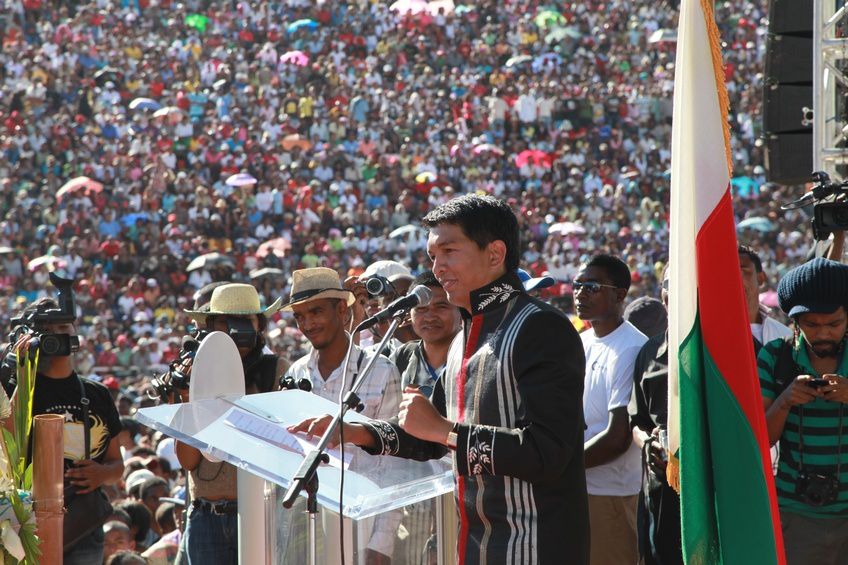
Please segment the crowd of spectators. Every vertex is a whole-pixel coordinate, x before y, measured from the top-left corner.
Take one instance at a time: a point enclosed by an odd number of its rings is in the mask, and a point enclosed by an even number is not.
[[[657,0],[587,0],[583,1],[483,0],[465,4],[403,0],[392,6],[387,2],[150,0],[0,0],[0,314],[2,323],[49,289],[46,273],[52,268],[76,279],[82,347],[76,364],[81,375],[96,374],[133,400],[133,375],[160,373],[178,353],[194,291],[212,280],[251,281],[268,304],[288,294],[289,274],[298,267],[329,266],[347,277],[379,259],[398,259],[417,273],[428,267],[423,231],[412,227],[433,206],[458,193],[483,191],[507,200],[523,222],[523,267],[537,276],[546,271],[560,283],[544,295],[570,309],[570,282],[581,260],[600,250],[624,257],[633,272],[632,296],[656,295],[668,243],[670,141],[675,52],[676,2]],[[781,274],[810,248],[803,210],[784,214],[778,207],[799,191],[765,183],[760,125],[767,5],[764,0],[717,3],[716,16],[723,40],[732,132],[734,205],[738,218],[767,217],[739,238],[756,248],[773,278]],[[292,323],[280,317],[271,322],[270,342],[279,354],[296,359],[304,343]]]

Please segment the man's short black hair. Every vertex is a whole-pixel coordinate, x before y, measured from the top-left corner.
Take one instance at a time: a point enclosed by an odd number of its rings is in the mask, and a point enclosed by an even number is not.
[[[763,268],[761,259],[753,248],[747,245],[739,244],[738,247],[738,254],[748,256],[754,265],[756,272],[759,273],[763,272]]]
[[[505,264],[506,272],[513,272],[518,268],[520,256],[520,248],[518,222],[515,215],[506,203],[487,195],[468,194],[454,198],[442,204],[428,213],[422,220],[423,225],[429,228],[444,224],[458,225],[466,237],[473,241],[482,249],[492,242],[498,240],[503,241],[506,247]]]
[[[26,318],[33,314],[50,310],[55,310],[59,309],[59,305],[57,301],[50,297],[42,297],[25,307],[22,313],[23,317]],[[40,323],[35,325],[40,327]]]
[[[144,542],[150,529],[152,517],[148,508],[142,502],[135,502],[127,501],[120,504],[119,508],[124,511],[129,515],[131,522],[128,526],[137,528],[135,539],[136,542]]]
[[[432,288],[442,288],[441,283],[437,279],[432,271],[428,270],[417,275],[411,285],[412,289],[416,286],[421,285]]]
[[[584,267],[596,267],[604,270],[611,281],[618,288],[629,290],[631,282],[631,275],[630,270],[626,263],[618,257],[607,254],[599,254],[590,258],[584,265]]]
[[[152,490],[159,486],[164,486],[167,490],[167,482],[163,478],[159,477],[151,477],[143,482],[140,487],[139,492],[139,498],[143,501],[146,499]]]

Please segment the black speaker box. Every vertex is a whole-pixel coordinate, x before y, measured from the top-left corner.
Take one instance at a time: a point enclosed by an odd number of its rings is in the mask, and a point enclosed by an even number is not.
[[[812,38],[800,37],[788,35],[776,35],[770,33],[767,39],[767,49],[765,67],[766,81],[773,83],[812,83],[813,76],[812,71]]]
[[[810,181],[811,174],[813,170],[812,137],[811,133],[787,133],[767,135],[766,141],[765,164],[767,179],[772,182],[785,185],[802,184]]]
[[[805,117],[803,108],[812,109],[813,105],[813,86],[789,84],[768,84],[764,87],[763,126],[766,133],[773,133],[789,131],[806,130],[812,131],[812,123],[802,124]],[[806,118],[811,121],[812,114]]]
[[[769,33],[776,34],[794,34],[812,37],[813,11],[813,0],[769,0]],[[820,2],[829,0],[816,0]]]

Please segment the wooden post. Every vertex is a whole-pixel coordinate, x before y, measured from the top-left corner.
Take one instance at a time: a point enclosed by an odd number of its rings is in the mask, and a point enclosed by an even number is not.
[[[64,510],[63,487],[64,438],[63,434],[64,418],[56,413],[34,416],[33,463],[33,497],[37,526],[37,532],[40,542],[41,557],[39,562],[43,565],[61,565],[63,558],[63,526]]]

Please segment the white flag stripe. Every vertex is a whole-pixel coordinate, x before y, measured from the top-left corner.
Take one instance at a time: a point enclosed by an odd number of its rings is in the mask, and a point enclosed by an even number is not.
[[[716,79],[706,17],[699,0],[682,0],[680,10],[675,73],[671,165],[671,208],[669,324],[669,346],[672,353],[669,357],[669,447],[673,454],[679,446],[679,391],[678,386],[679,364],[678,354],[681,343],[692,330],[697,312],[697,289],[696,238],[701,228],[723,196],[730,180],[727,162],[722,110],[719,101],[719,86]]]

